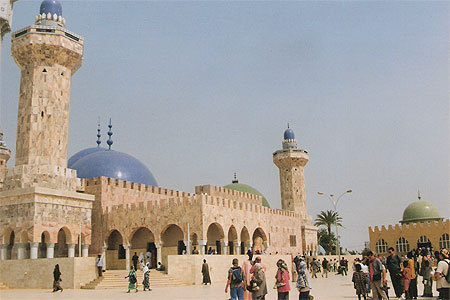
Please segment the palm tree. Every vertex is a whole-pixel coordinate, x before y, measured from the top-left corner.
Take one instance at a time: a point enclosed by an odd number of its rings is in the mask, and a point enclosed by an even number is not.
[[[327,229],[329,237],[331,237],[331,228],[333,225],[342,227],[342,219],[336,211],[333,211],[329,210],[325,212],[321,211],[319,215],[316,217],[314,225],[317,226],[325,226]],[[329,238],[329,247],[330,253],[328,254],[331,254],[332,244],[332,238]]]

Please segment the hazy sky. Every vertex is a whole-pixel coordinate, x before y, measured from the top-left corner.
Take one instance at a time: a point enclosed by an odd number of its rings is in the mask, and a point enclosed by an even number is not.
[[[314,216],[322,210],[332,209],[329,200],[317,195],[318,191],[338,194],[350,188],[354,193],[341,199],[338,209],[343,218],[342,245],[351,249],[361,249],[368,238],[368,226],[398,223],[407,204],[416,201],[418,187],[424,200],[434,203],[441,211],[443,217],[449,218],[449,2],[230,2],[62,1],[67,28],[85,38],[84,63],[72,79],[69,155],[87,147],[95,146],[97,119],[101,118],[105,146],[108,117],[113,119],[114,149],[134,155],[148,166],[161,187],[193,192],[194,186],[203,184],[224,185],[230,183],[234,172],[238,173],[239,180],[256,188],[265,195],[272,207],[280,207],[278,171],[272,161],[272,153],[281,147],[282,135],[288,121],[294,130],[300,147],[309,151],[310,160],[305,170],[308,213]],[[2,56],[1,125],[8,145],[14,151],[20,74],[10,54],[10,34],[4,37]],[[20,0],[14,6],[13,31],[33,23],[41,2]]]

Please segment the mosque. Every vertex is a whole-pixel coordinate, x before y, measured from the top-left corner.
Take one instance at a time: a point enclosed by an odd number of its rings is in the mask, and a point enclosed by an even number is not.
[[[369,236],[371,249],[374,253],[387,254],[389,247],[393,247],[398,253],[404,255],[411,250],[424,247],[432,249],[435,251],[443,248],[450,249],[450,240],[449,236],[450,228],[450,220],[444,220],[440,215],[438,208],[431,203],[421,199],[420,193],[418,193],[418,200],[408,205],[404,210],[402,220],[394,226],[390,225],[388,227],[382,226],[380,230],[379,226],[369,227]]]
[[[315,254],[317,250],[317,230],[306,210],[304,169],[309,159],[308,152],[299,148],[292,128],[285,129],[281,149],[272,153],[273,161],[279,170],[282,209],[272,209],[263,195],[255,189],[239,182],[235,176],[231,184],[222,187],[211,185],[196,186],[194,194],[160,187],[150,170],[133,156],[112,149],[112,124],[109,124],[107,147],[101,147],[101,134],[99,129],[97,147],[81,150],[67,160],[70,93],[71,78],[82,65],[84,42],[82,37],[68,30],[62,14],[62,5],[56,0],[44,0],[33,25],[12,33],[11,53],[21,72],[15,157],[15,166],[7,168],[6,164],[12,152],[0,141],[0,260],[36,260],[40,258],[81,257],[95,256],[100,253],[105,257],[107,269],[129,269],[130,257],[134,252],[151,251],[153,268],[158,261],[167,264],[169,255],[190,254],[195,248],[203,254],[210,249],[221,255],[243,254],[249,249],[256,252],[285,254],[296,253]]]

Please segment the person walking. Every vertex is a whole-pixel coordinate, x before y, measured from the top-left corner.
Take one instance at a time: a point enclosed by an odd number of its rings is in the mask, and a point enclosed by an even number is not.
[[[408,252],[407,255],[409,267],[411,270],[411,278],[408,291],[409,291],[409,296],[413,299],[417,299],[418,295],[417,286],[417,263],[418,265],[415,255],[415,250]]]
[[[253,255],[250,251],[250,253],[247,253],[248,257],[248,260],[246,260],[243,262],[242,269],[244,273],[244,300],[252,300],[252,295],[250,291],[246,288],[250,286],[251,274],[250,272],[252,268],[252,263]]]
[[[372,251],[368,251],[368,255],[370,263],[369,265],[369,269],[373,299],[378,299],[381,297],[382,300],[388,300],[387,296],[383,288],[387,282],[386,277],[386,271],[382,263],[379,259],[375,257]]]
[[[137,270],[137,264],[139,260],[139,257],[137,256],[137,252],[135,252],[132,258],[132,262],[133,264],[134,270]]]
[[[61,277],[61,273],[59,268],[59,264],[56,264],[54,268],[53,275],[54,279],[53,284],[53,292],[60,290],[62,293],[63,289],[60,284],[61,280],[62,281]]]
[[[134,267],[131,267],[131,269],[128,276],[125,277],[126,279],[127,277],[129,282],[128,289],[127,293],[130,293],[131,290],[136,290],[134,291],[138,292],[137,285],[137,280],[136,273]]]
[[[255,266],[254,279],[258,288],[253,291],[253,299],[256,300],[265,300],[265,296],[268,294],[267,287],[265,272],[263,266],[259,263],[255,263]]]
[[[393,246],[388,249],[389,256],[387,258],[386,262],[386,266],[389,271],[390,276],[394,291],[397,298],[400,298],[403,292],[402,276],[401,263],[401,259],[395,252]]]
[[[143,269],[143,282],[142,280],[143,287],[143,291],[147,291],[145,290],[151,291],[149,279],[150,272],[149,268],[150,264],[151,263],[147,262]]]
[[[318,267],[319,269],[318,263],[316,259],[317,258],[313,258],[312,262],[311,263],[312,276],[310,277],[315,278],[317,278],[317,274],[316,274],[318,271]]]
[[[347,275],[347,270],[346,261],[343,256],[342,258],[339,262],[339,269],[338,274],[340,270],[341,273],[339,274],[342,274],[344,277],[344,272],[346,277]]]
[[[277,290],[278,300],[289,300],[289,293],[290,289],[289,280],[290,280],[288,268],[285,262],[282,259],[278,260],[277,265],[278,269],[275,277],[276,281],[275,285],[276,285]]]
[[[300,261],[299,268],[297,272],[298,273],[298,277],[297,281],[296,286],[299,292],[299,300],[309,300],[310,296],[311,284],[311,279],[309,273],[307,269],[307,265],[304,261]]]
[[[243,289],[245,277],[241,267],[239,267],[238,263],[239,263],[237,258],[232,259],[232,266],[228,271],[228,277],[225,289],[225,293],[228,293],[228,288],[230,288],[230,296],[231,300],[243,300],[244,296],[244,291]]]
[[[449,251],[446,249],[442,249],[439,253],[439,257],[440,261],[438,263],[436,271],[435,270],[436,287],[439,293],[439,299],[450,299],[450,283],[447,279],[449,275],[450,270],[450,266]]]
[[[203,260],[202,268],[201,272],[203,277],[202,284],[207,285],[208,283],[211,284],[210,274],[209,271],[209,267],[206,261],[206,259]]]
[[[98,277],[102,277],[103,269],[103,260],[100,253],[99,255],[98,253],[98,257],[96,259],[96,265],[98,273]]]
[[[354,287],[356,291],[357,297],[358,295],[358,300],[361,300],[361,296],[362,296],[364,300],[366,300],[366,293],[367,295],[366,286],[366,281],[364,273],[362,271],[361,264],[357,263],[356,265],[355,263],[355,272],[353,273],[352,282],[354,283]]]
[[[422,298],[423,297],[433,297],[432,288],[432,284],[433,282],[431,273],[432,273],[431,263],[430,261],[430,257],[431,256],[427,255],[422,258],[421,271],[422,272],[420,272],[423,277],[424,290]]]
[[[327,279],[328,277],[328,265],[329,263],[327,259],[325,257],[322,262],[322,268],[323,270],[322,277],[324,277],[324,274]]]

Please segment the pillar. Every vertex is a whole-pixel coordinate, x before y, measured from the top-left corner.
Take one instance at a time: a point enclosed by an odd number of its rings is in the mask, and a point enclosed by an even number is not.
[[[241,242],[239,241],[238,240],[235,244],[234,248],[235,248],[236,255],[240,255],[241,253],[241,248],[240,250],[241,246]]]
[[[155,243],[155,244],[157,251],[157,264],[160,263],[162,263],[162,242],[158,243]],[[166,267],[167,269],[167,266]]]
[[[49,258],[54,258],[54,248],[55,244],[53,243],[46,243],[46,251],[47,249],[46,257]]]
[[[228,249],[228,241],[223,241],[221,242],[223,251],[222,252],[223,255],[227,255],[229,254]]]
[[[26,247],[25,249],[25,244],[21,243],[17,244],[18,251],[17,253],[18,257],[17,255],[18,260],[21,260],[26,258],[25,255]]]
[[[37,243],[31,242],[30,245],[30,259],[37,259],[38,257],[38,249],[39,243]]]
[[[7,249],[8,245],[0,245],[0,260],[7,260]]]
[[[188,256],[191,252],[190,242],[189,240],[185,240],[183,241],[185,246],[186,246],[186,254],[188,254]]]
[[[75,257],[75,246],[77,245],[73,244],[67,244],[68,250],[68,257]]]
[[[105,246],[103,246],[102,249],[103,266],[103,269],[106,270],[107,262],[106,253],[107,247]]]
[[[88,257],[89,251],[89,245],[85,244],[86,245],[82,245],[82,257]]]
[[[269,250],[270,247],[269,242],[264,242],[265,250],[264,249],[265,254],[269,254],[270,253]]]
[[[130,269],[130,247],[131,249],[130,245],[124,245],[125,252],[126,266],[126,270],[129,271]]]
[[[198,240],[198,242],[200,249],[200,253],[201,255],[205,255],[206,254],[206,250],[207,240]]]

